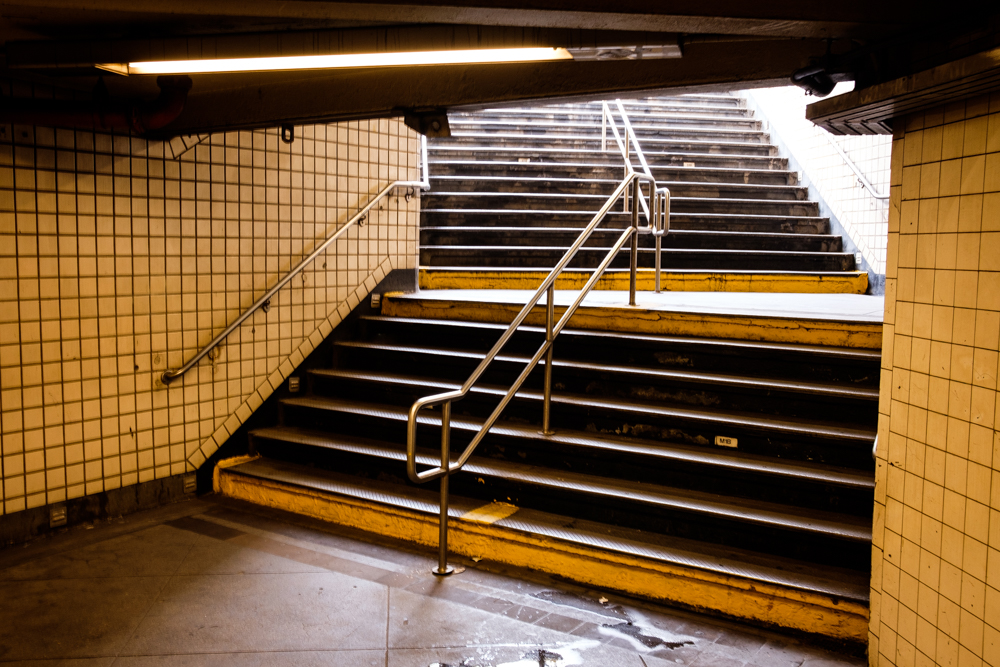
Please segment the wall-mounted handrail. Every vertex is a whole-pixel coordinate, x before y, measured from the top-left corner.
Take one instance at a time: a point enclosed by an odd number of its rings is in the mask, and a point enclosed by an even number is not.
[[[368,213],[383,199],[395,189],[401,187],[417,188],[423,190],[429,189],[429,174],[427,164],[426,138],[421,136],[422,181],[396,180],[387,185],[350,219],[294,267],[262,296],[258,299],[224,330],[214,338],[183,366],[175,370],[166,370],[161,376],[161,382],[166,385],[181,376],[193,367],[255,312],[266,305],[276,293],[296,276],[311,262],[345,234],[353,226],[366,218]]]
[[[882,201],[890,199],[890,195],[881,195],[875,188],[853,160],[834,139],[831,135],[825,133],[827,139],[830,143],[840,155],[849,168],[854,172],[858,179],[858,181],[869,193],[874,199]]]
[[[435,574],[446,575],[452,572],[447,563],[448,488],[449,476],[463,467],[544,356],[545,360],[542,425],[542,434],[551,435],[550,422],[551,408],[553,345],[555,339],[571,319],[580,305],[627,243],[631,240],[629,303],[636,306],[636,280],[639,233],[652,233],[656,235],[658,252],[660,238],[669,228],[669,189],[658,188],[643,158],[644,174],[635,171],[628,156],[628,133],[634,135],[629,124],[625,124],[626,140],[622,140],[612,117],[611,126],[625,161],[625,176],[525,305],[469,377],[458,389],[423,397],[413,403],[408,413],[407,432],[407,474],[415,484],[440,479],[439,560]],[[545,340],[454,463],[450,453],[451,403],[465,397],[541,300],[546,294],[546,333]],[[570,305],[556,323],[555,316],[555,282],[615,204],[619,197],[624,197],[626,211],[631,213],[631,223],[622,233]],[[417,432],[421,409],[441,405],[441,457],[439,466],[421,472],[417,470]],[[605,103],[602,134],[606,142],[606,128],[610,111]],[[648,205],[640,188],[642,182],[650,183]],[[645,213],[646,226],[639,226],[639,201]],[[627,122],[623,106],[619,105],[620,112]],[[659,257],[657,257],[657,275],[659,271]]]

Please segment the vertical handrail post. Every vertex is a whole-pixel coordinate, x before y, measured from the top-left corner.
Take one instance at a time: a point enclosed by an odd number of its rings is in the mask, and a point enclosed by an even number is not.
[[[661,293],[661,245],[662,237],[658,235],[655,238],[655,293]]]
[[[632,231],[631,246],[629,296],[629,306],[636,306],[636,290],[638,243],[638,227],[639,221],[638,208],[635,204],[635,200],[639,196],[638,191],[639,184],[637,179],[633,179],[632,190],[633,194],[632,217],[631,223]]]
[[[602,138],[601,151],[606,152],[607,123],[608,117],[608,107],[606,102],[602,102]]]
[[[547,294],[546,321],[546,340],[548,347],[546,354],[544,377],[543,423],[542,435],[551,435],[555,432],[550,428],[552,383],[552,371],[554,340],[554,282],[548,287]]]
[[[446,576],[452,574],[454,570],[448,567],[447,562],[448,516],[449,496],[450,456],[450,430],[451,400],[442,404],[441,413],[441,467],[445,472],[440,478],[439,560],[437,569],[432,572],[438,576]]]

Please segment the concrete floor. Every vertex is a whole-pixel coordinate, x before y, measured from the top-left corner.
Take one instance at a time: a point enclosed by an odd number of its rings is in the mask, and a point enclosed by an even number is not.
[[[884,297],[852,294],[767,293],[745,292],[664,292],[638,291],[636,300],[638,308],[650,310],[689,313],[808,319],[845,322],[883,323]],[[419,290],[419,297],[427,299],[481,301],[497,303],[524,305],[535,292],[525,290],[477,290],[450,289],[446,290]],[[588,294],[582,305],[592,307],[628,307],[628,292],[608,290],[595,290]],[[558,290],[554,302],[559,306],[569,306],[578,295],[577,291]],[[543,295],[540,304],[546,303]]]
[[[674,610],[658,608],[547,580],[539,575],[492,569],[487,561],[469,564],[466,572],[443,580],[429,574],[434,555],[395,545],[373,543],[337,527],[247,505],[207,497],[46,538],[0,551],[0,664],[89,666],[178,666],[213,665],[233,666],[308,665],[423,667],[547,667],[579,665],[598,667],[659,667],[678,664],[711,667],[827,667],[864,665],[864,660],[834,655],[780,636]]]

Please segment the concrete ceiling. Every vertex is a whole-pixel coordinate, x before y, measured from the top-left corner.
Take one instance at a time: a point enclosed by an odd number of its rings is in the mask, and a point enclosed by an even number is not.
[[[938,3],[843,0],[839,2],[694,0],[668,2],[645,0],[453,0],[402,0],[395,2],[329,2],[322,0],[6,0],[0,0],[0,39],[4,48],[3,73],[8,80],[56,86],[84,99],[91,97],[101,72],[92,65],[105,59],[276,55],[467,46],[629,46],[679,44],[681,58],[322,71],[195,75],[182,113],[159,133],[166,135],[355,118],[382,117],[406,111],[515,103],[526,99],[569,99],[658,90],[719,90],[785,83],[800,68],[819,64],[840,78],[856,78],[866,86],[997,45],[996,17],[956,10],[943,17]],[[155,76],[103,76],[111,99],[152,99],[158,94]],[[10,97],[0,100],[1,117]]]

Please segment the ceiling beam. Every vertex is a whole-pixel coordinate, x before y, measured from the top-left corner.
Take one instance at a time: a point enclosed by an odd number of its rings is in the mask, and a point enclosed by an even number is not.
[[[592,49],[611,46],[678,45],[678,35],[654,32],[590,31],[574,29],[534,28],[500,26],[418,25],[340,30],[280,31],[232,35],[216,35],[120,40],[41,40],[8,42],[6,46],[6,65],[14,69],[56,69],[89,68],[98,63],[125,63],[143,61],[208,59],[396,52],[450,49],[480,49],[538,47],[562,47],[570,49]]]
[[[186,134],[391,116],[411,110],[511,103],[527,100],[618,95],[648,91],[692,88],[733,89],[765,84],[782,85],[794,71],[825,51],[825,42],[816,40],[783,40],[765,43],[691,45],[684,58],[646,61],[568,62],[382,69],[343,71],[266,73],[231,75],[196,75],[184,113],[165,130],[170,134]]]
[[[743,0],[678,0],[669,4],[652,0],[617,0],[614,4],[598,0],[449,0],[445,4],[415,0],[391,2],[335,2],[321,0],[172,0],[168,3],[146,3],[133,0],[7,0],[0,3],[0,16],[8,9],[92,11],[109,17],[116,13],[133,16],[147,15],[177,19],[206,18],[262,18],[287,20],[340,21],[375,24],[431,23],[637,31],[727,34],[815,38],[870,37],[923,21],[922,0],[907,3],[842,0],[835,3],[815,3],[798,0],[769,0],[765,2],[747,2]]]

